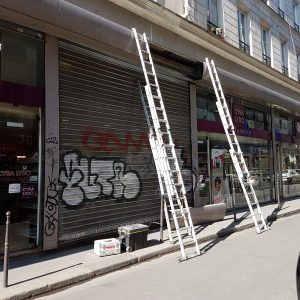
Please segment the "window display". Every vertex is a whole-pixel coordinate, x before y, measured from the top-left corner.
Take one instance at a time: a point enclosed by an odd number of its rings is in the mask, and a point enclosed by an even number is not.
[[[11,220],[10,233],[11,239],[10,244],[12,250],[30,248],[36,245],[37,232],[38,180],[39,174],[38,170],[39,160],[39,131],[38,133],[39,112],[37,108],[33,108],[20,106],[14,107],[10,104],[0,103],[0,200],[0,243],[3,244],[5,223],[6,221],[5,216],[7,211],[11,211]]]

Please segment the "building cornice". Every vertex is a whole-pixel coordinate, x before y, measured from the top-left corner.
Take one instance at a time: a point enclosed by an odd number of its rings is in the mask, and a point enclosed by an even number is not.
[[[299,83],[271,68],[254,58],[244,53],[237,48],[233,46],[221,39],[209,33],[204,29],[185,19],[163,6],[149,0],[107,0],[137,15],[141,16],[145,19],[182,37],[215,54],[223,57],[230,61],[266,78],[297,93],[300,92]]]

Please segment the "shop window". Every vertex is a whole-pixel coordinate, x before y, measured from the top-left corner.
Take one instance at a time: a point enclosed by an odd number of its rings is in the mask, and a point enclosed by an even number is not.
[[[285,116],[277,115],[277,113],[274,117],[274,119],[275,131],[278,136],[278,134],[293,135],[293,120]]]
[[[268,129],[266,128],[267,123],[265,120],[265,115],[263,111],[258,110],[251,108],[246,108],[245,106],[245,120],[247,124],[248,127],[252,129],[260,129],[264,130]]]
[[[29,36],[25,34],[0,27],[0,55],[1,69],[0,80],[36,87],[44,87],[44,42],[41,38]]]
[[[216,104],[215,96],[211,94],[210,94],[206,97],[208,98],[201,97],[197,97],[197,118],[202,120],[215,121],[220,121],[220,118],[218,110]]]

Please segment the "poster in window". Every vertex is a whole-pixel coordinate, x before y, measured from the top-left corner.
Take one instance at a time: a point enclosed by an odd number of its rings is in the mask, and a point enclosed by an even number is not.
[[[224,154],[224,149],[212,149],[211,152],[212,173],[213,184],[213,198],[212,200],[213,204],[222,203],[224,203],[224,189],[223,174]]]

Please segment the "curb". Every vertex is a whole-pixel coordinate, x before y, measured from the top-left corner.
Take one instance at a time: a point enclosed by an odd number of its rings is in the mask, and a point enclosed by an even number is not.
[[[13,295],[9,296],[0,297],[0,300],[21,300],[28,299],[34,297],[76,284],[94,278],[119,270],[144,262],[148,260],[154,259],[159,257],[179,250],[179,245],[175,245],[169,245],[164,248],[134,257],[123,260],[125,261],[118,262],[102,268],[91,271],[85,271],[89,266],[85,267],[82,274],[71,277],[67,279],[62,280],[26,291],[20,292]],[[254,227],[253,223],[242,225],[238,225],[234,227],[230,228],[226,228],[222,229],[216,233],[201,237],[197,239],[198,243],[201,244],[215,239],[219,239],[244,230]],[[271,222],[281,218],[292,216],[300,213],[300,209],[289,212],[283,213],[274,216],[270,215],[266,218],[267,222]],[[193,245],[193,241],[185,244],[185,246],[189,247]]]

